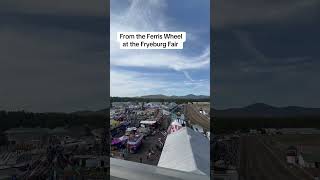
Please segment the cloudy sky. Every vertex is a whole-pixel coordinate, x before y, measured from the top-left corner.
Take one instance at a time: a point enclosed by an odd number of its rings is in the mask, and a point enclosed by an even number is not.
[[[177,95],[198,94],[209,95],[210,89],[210,4],[209,0],[147,0],[110,0],[111,9],[110,16],[110,88],[110,92],[111,96],[124,96],[128,97],[154,94]],[[182,50],[121,50],[117,41],[116,33],[127,31],[137,32],[142,31],[185,31],[187,39]]]
[[[214,107],[219,109],[245,106],[253,103],[260,102],[278,106],[293,106],[320,107],[320,50],[320,26],[319,22],[320,14],[320,1],[316,0],[306,0],[308,1],[294,0],[269,1],[261,0],[223,0],[212,3],[213,36],[212,40],[215,45],[212,68],[213,76],[212,94]]]
[[[106,65],[108,60],[107,52],[109,48],[107,39],[108,19],[108,9],[106,1],[102,0],[96,0],[92,1],[84,0],[60,0],[56,1],[40,0],[0,0],[0,110],[24,110],[37,112],[52,111],[72,111],[92,109],[92,110],[105,108],[107,95],[107,69]]]
[[[105,0],[65,0],[61,1],[31,0],[0,0],[0,110],[26,110],[39,112],[48,111],[73,111],[87,109],[101,109],[106,107],[109,92],[108,53],[109,48],[108,31],[109,8]],[[212,2],[212,40],[215,50],[211,54],[212,85],[211,92],[215,108],[222,108],[243,106],[256,102],[262,102],[279,106],[294,105],[312,107],[320,107],[319,95],[320,89],[320,65],[319,58],[320,26],[318,22],[320,14],[320,2],[316,0],[301,1],[296,0],[267,1],[263,0],[222,0]],[[204,0],[161,0],[140,1],[124,0],[118,1],[112,0],[111,32],[122,31],[187,31],[187,39],[184,50],[150,50],[146,51],[120,50],[114,36],[111,36],[111,79],[111,95],[128,96],[147,94],[208,94],[209,88],[208,46],[209,42],[208,28],[209,14],[209,2]]]

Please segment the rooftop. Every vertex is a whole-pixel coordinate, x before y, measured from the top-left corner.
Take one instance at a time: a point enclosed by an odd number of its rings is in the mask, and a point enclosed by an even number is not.
[[[172,169],[195,173],[205,175],[210,175],[210,143],[208,139],[201,134],[187,127],[184,127],[179,130],[175,132],[168,135],[164,145],[158,165],[160,167],[170,168]]]

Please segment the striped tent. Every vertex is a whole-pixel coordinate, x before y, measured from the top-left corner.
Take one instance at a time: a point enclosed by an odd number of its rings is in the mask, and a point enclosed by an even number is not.
[[[176,132],[182,128],[182,125],[178,122],[177,121],[173,121],[169,127],[167,131],[169,135],[170,134]]]

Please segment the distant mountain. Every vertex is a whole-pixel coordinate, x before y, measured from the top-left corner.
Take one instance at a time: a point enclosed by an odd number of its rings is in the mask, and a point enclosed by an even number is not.
[[[268,118],[275,117],[273,118],[292,117],[320,117],[320,108],[308,108],[295,106],[281,107],[276,107],[272,106],[262,103],[257,103],[241,108],[233,108],[221,110],[213,110],[214,116],[219,117],[246,118],[244,117],[251,118],[257,117],[264,118]]]
[[[135,98],[139,98],[154,99],[167,99],[170,97],[161,94],[157,94],[155,95],[148,95],[137,97]]]
[[[190,94],[183,96],[168,96],[160,94],[156,94],[158,95],[149,95],[137,97],[138,98],[154,99],[208,99],[211,97],[203,95],[198,95]]]

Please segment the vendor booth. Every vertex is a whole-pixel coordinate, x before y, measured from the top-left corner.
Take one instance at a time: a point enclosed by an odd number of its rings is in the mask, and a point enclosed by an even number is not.
[[[123,136],[118,138],[113,138],[111,143],[112,149],[113,150],[124,148],[127,142],[128,138],[127,136]]]
[[[143,135],[141,134],[131,134],[129,137],[128,141],[127,142],[127,148],[130,153],[136,153],[139,148],[140,147],[142,143]]]

